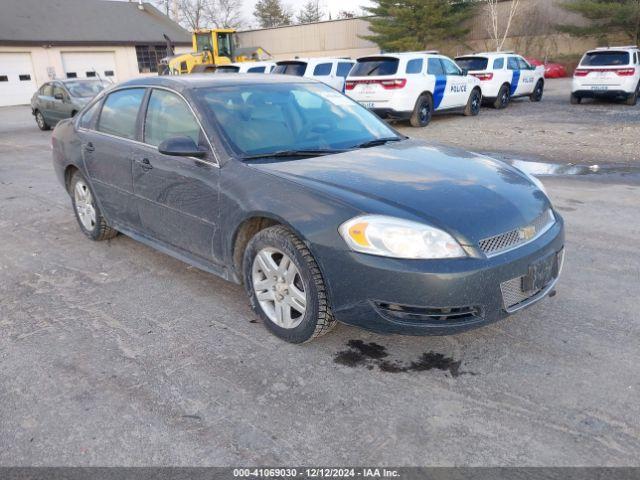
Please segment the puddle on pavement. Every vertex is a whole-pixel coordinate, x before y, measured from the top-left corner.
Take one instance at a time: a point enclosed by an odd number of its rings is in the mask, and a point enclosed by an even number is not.
[[[408,362],[387,360],[388,354],[385,347],[374,342],[367,343],[361,340],[350,340],[347,344],[348,349],[338,352],[333,359],[335,363],[350,367],[364,367],[371,371],[376,367],[383,372],[390,373],[413,372],[435,370],[448,371],[452,377],[457,377],[463,374],[477,375],[473,372],[461,371],[461,361],[457,361],[440,353],[434,352],[425,352],[418,359]]]
[[[607,176],[630,177],[636,177],[640,180],[640,166],[620,164],[587,165],[573,164],[564,164],[540,162],[515,159],[506,158],[502,158],[502,160],[521,170],[533,175],[564,175],[587,176]]]

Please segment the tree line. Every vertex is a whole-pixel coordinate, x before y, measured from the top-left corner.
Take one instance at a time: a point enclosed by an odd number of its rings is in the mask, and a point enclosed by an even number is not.
[[[478,9],[482,7],[486,19],[487,31],[497,51],[503,47],[521,0],[512,0],[508,9],[499,9],[498,4],[504,0],[371,0],[372,6],[362,8],[370,25],[371,34],[364,37],[378,45],[384,51],[422,50],[442,41],[461,39],[469,32],[468,20],[479,14]],[[588,20],[583,26],[555,24],[554,30],[577,36],[597,36],[601,44],[606,44],[612,35],[624,35],[631,43],[640,44],[640,0],[558,0],[561,7]],[[159,9],[188,29],[207,28],[241,28],[247,25],[242,13],[242,0],[151,0]],[[283,0],[258,0],[254,8],[253,15],[261,29],[296,24],[312,23],[331,18],[322,8],[319,0],[308,0],[297,13]],[[356,16],[355,11],[343,10],[336,18],[351,18]]]

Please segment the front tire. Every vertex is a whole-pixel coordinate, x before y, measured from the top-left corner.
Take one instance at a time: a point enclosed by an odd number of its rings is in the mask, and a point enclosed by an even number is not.
[[[476,87],[471,93],[464,111],[464,116],[476,116],[480,111],[481,104],[482,100],[482,96],[481,91]]]
[[[38,109],[35,114],[35,116],[36,122],[40,130],[45,131],[50,130],[50,128],[41,112]]]
[[[496,109],[502,109],[507,107],[510,101],[510,88],[508,84],[503,84],[499,90],[498,95],[493,103],[493,107]]]
[[[270,332],[281,339],[291,343],[304,343],[328,333],[336,324],[328,303],[326,288],[319,267],[305,244],[289,229],[280,224],[260,231],[250,241],[243,256],[243,274],[245,287],[250,299],[251,306]]]
[[[533,92],[529,97],[531,102],[540,102],[543,96],[544,87],[544,83],[542,79],[540,79],[536,84],[536,85]]]
[[[581,97],[576,95],[572,93],[570,96],[570,103],[573,105],[580,104],[582,99]]]
[[[410,118],[410,122],[411,126],[416,127],[426,127],[429,123],[431,119],[433,112],[433,101],[431,95],[427,94],[422,94],[418,99],[415,104],[414,109]]]
[[[75,215],[81,230],[87,237],[95,241],[100,241],[113,238],[119,233],[108,225],[97,204],[88,183],[82,174],[78,171],[73,174],[70,183],[69,190]]]

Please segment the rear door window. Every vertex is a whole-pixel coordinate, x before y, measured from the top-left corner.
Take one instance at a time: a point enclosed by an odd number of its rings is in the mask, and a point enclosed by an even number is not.
[[[406,73],[409,74],[418,74],[422,72],[423,66],[423,60],[421,59],[411,59],[407,64],[406,69]]]
[[[315,66],[313,73],[314,76],[326,76],[330,75],[333,64],[331,63],[322,63]]]
[[[488,65],[488,59],[484,57],[464,57],[458,58],[456,60],[457,65],[461,68],[471,71],[486,70]]]
[[[349,76],[385,76],[397,74],[399,61],[397,58],[387,57],[370,57],[358,61],[354,66]]]
[[[505,58],[502,57],[494,59],[493,64],[493,69],[496,70],[503,69],[504,67],[504,59]]]
[[[345,78],[348,76],[354,64],[351,62],[339,62],[337,68],[337,76]]]
[[[97,129],[98,131],[112,135],[129,139],[136,139],[136,128],[138,112],[145,93],[145,89],[139,88],[122,90],[111,93],[104,102],[100,116]]]
[[[303,62],[285,62],[287,63],[277,64],[272,73],[277,74],[283,74],[297,76],[303,76],[305,73],[307,64]]]
[[[151,94],[147,109],[144,130],[144,139],[145,143],[156,146],[168,138],[179,136],[186,136],[192,138],[197,145],[200,140],[200,127],[190,109],[181,97],[175,94],[164,90],[154,89]]]
[[[265,67],[263,66],[259,67],[253,67],[248,69],[247,72],[248,73],[264,73],[265,71]]]
[[[628,65],[630,61],[630,57],[629,52],[621,51],[596,51],[586,53],[581,63],[582,66],[607,66]]]
[[[428,61],[427,69],[427,73],[431,75],[436,75],[440,76],[445,75],[444,69],[440,60],[441,59],[435,58],[429,58]]]

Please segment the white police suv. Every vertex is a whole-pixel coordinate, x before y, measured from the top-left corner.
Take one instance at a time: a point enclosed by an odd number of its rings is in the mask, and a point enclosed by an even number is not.
[[[449,58],[432,51],[374,55],[359,58],[348,76],[345,90],[346,94],[383,118],[402,120],[409,120],[413,127],[423,127],[428,124],[434,111],[458,108],[464,108],[464,115],[478,115],[482,98],[480,82],[476,77],[468,75]]]
[[[272,73],[299,76],[316,79],[340,91],[344,91],[345,80],[349,72],[355,63],[353,59],[337,58],[297,58],[293,60],[278,61]]]
[[[523,57],[512,52],[484,52],[456,57],[456,62],[460,67],[479,79],[484,102],[491,104],[496,108],[505,108],[513,97],[529,96],[530,100],[536,102],[542,100],[544,85],[544,66],[535,67],[529,64]]]
[[[587,51],[583,56],[578,66],[574,72],[570,99],[572,104],[579,104],[583,98],[597,98],[624,99],[627,105],[635,105],[638,99],[640,84],[640,51],[637,46],[624,46],[622,47],[608,47]]]

